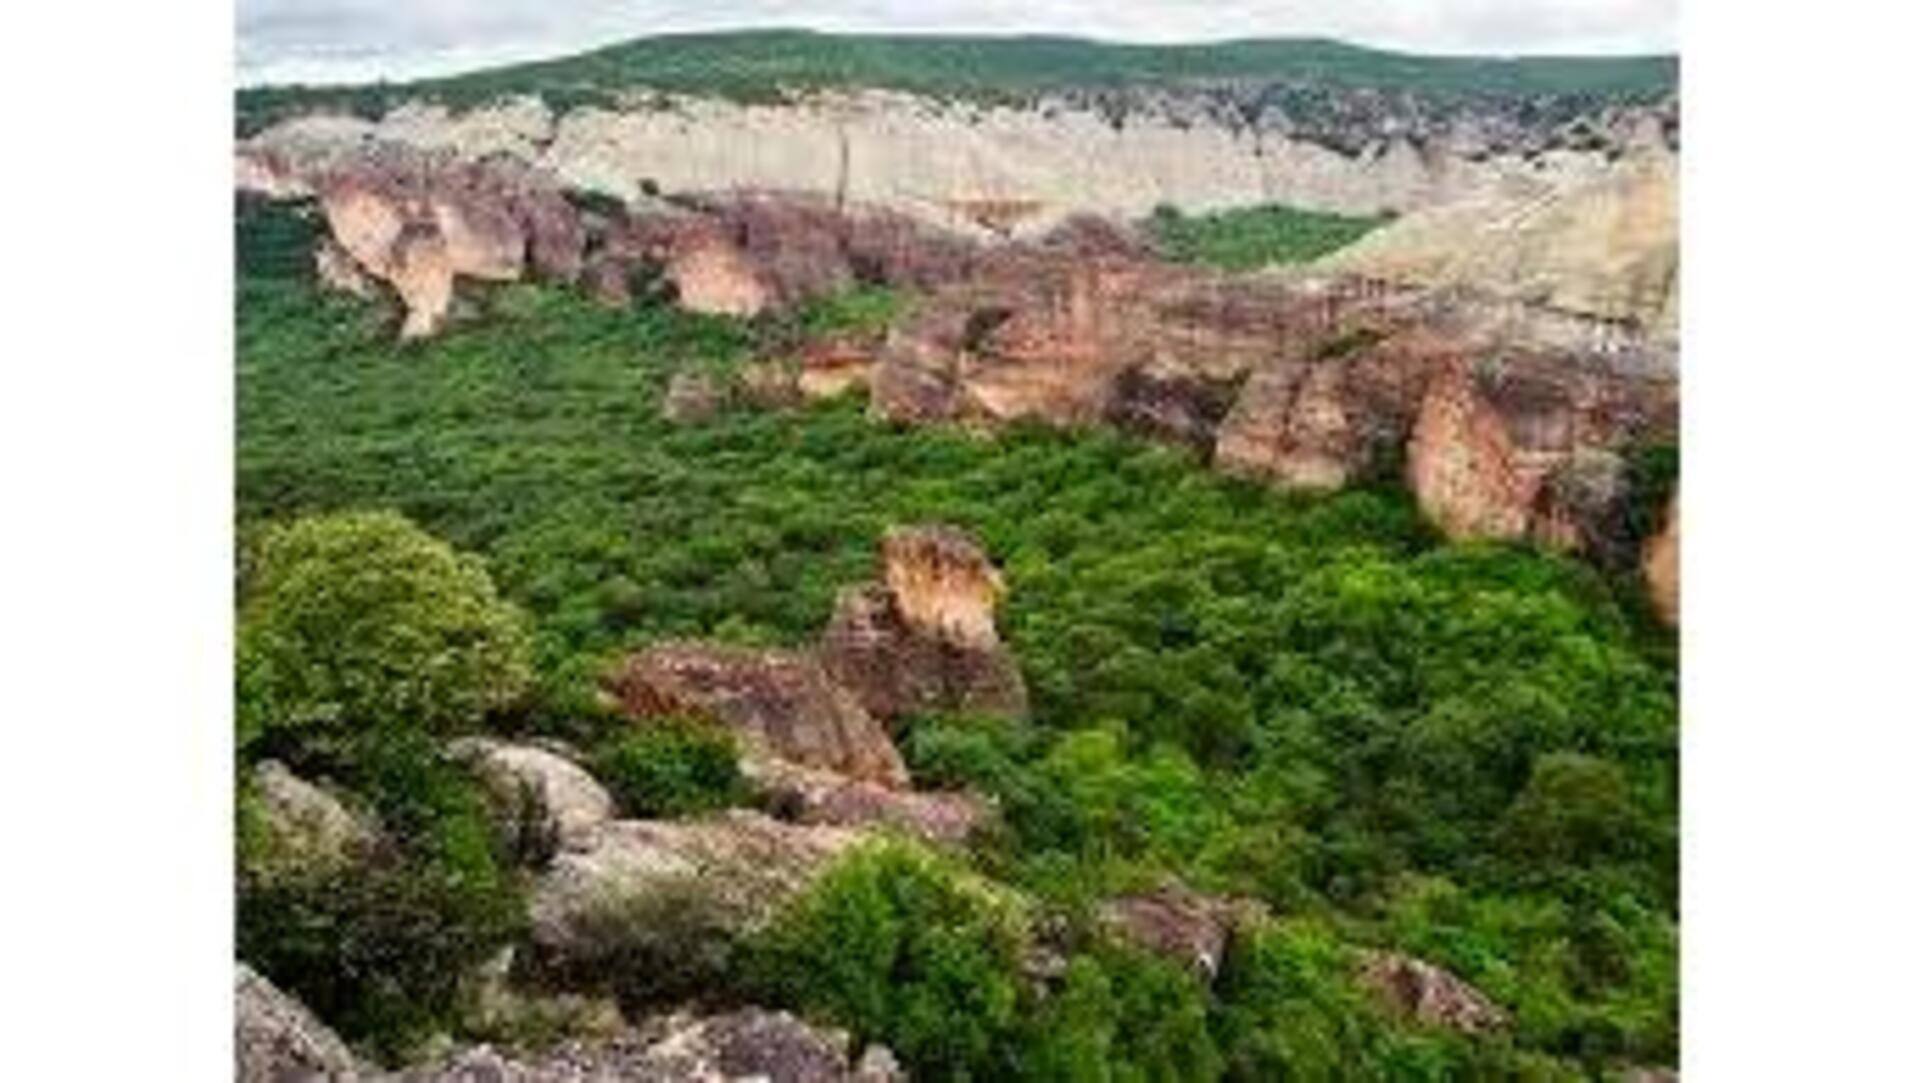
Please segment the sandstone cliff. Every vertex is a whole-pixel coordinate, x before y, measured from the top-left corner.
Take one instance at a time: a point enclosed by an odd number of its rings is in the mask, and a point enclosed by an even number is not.
[[[296,117],[273,125],[242,143],[243,170],[268,155],[310,167],[376,141],[444,152],[464,161],[507,158],[545,169],[570,186],[633,201],[655,192],[690,193],[772,189],[827,195],[837,203],[898,210],[924,222],[982,236],[1038,235],[1080,211],[1136,219],[1163,203],[1201,211],[1268,201],[1352,213],[1406,212],[1494,193],[1519,183],[1539,192],[1605,174],[1620,153],[1670,154],[1675,125],[1673,104],[1601,110],[1544,123],[1492,102],[1442,118],[1418,107],[1384,108],[1362,94],[1340,103],[1332,120],[1307,125],[1280,110],[1203,92],[1136,92],[1117,109],[1113,99],[1063,93],[1007,106],[943,101],[896,91],[867,89],[800,94],[774,105],[635,92],[623,108],[580,107],[557,114],[539,98],[523,97],[457,113],[436,105],[408,103],[375,120],[331,115]]]

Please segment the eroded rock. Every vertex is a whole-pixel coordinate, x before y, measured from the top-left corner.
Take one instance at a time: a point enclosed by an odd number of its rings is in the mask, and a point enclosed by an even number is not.
[[[360,1066],[347,1045],[298,1001],[282,992],[242,962],[235,966],[234,1004],[235,1078],[239,1083],[346,1083],[362,1078]]]
[[[564,847],[582,841],[593,828],[614,818],[615,804],[607,790],[576,762],[549,749],[475,737],[454,741],[449,751],[473,764],[479,776],[499,801],[518,802],[523,796],[532,800],[544,819],[541,826]]]
[[[961,845],[995,817],[994,805],[975,794],[960,792],[925,792],[896,789],[766,757],[749,757],[742,767],[745,774],[783,817],[802,823],[897,831],[934,845]]]
[[[845,1031],[812,1026],[788,1013],[749,1007],[715,1015],[699,1016],[684,1012],[650,1021],[637,1032],[603,1043],[569,1043],[542,1055],[507,1055],[486,1045],[463,1050],[440,1065],[411,1070],[393,1077],[396,1083],[758,1083],[903,1083],[905,1078],[884,1046],[870,1046],[856,1063],[851,1057],[851,1039]]]
[[[933,710],[993,713],[1024,717],[1028,706],[1025,686],[1015,660],[999,639],[993,616],[1006,585],[977,543],[957,528],[934,525],[894,528],[882,540],[882,582],[844,590],[821,640],[820,655],[826,673],[853,693],[868,711],[885,720]]]
[[[1102,903],[1098,912],[1102,922],[1128,943],[1182,965],[1209,982],[1217,974],[1235,926],[1258,913],[1258,904],[1200,894],[1178,882],[1170,882],[1151,892],[1114,898]]]
[[[1359,972],[1360,982],[1388,1008],[1425,1024],[1473,1034],[1483,1033],[1505,1027],[1507,1015],[1480,991],[1444,969],[1418,959],[1392,952],[1368,952],[1363,955]]]
[[[736,932],[757,927],[787,901],[801,893],[837,857],[864,838],[858,831],[831,826],[790,824],[756,812],[738,809],[699,819],[680,821],[611,821],[591,827],[569,848],[558,854],[536,885],[530,905],[533,942],[544,952],[559,958],[596,951],[610,909],[645,905],[651,900],[666,901],[679,910],[698,905],[702,920]]]
[[[253,774],[266,845],[248,874],[264,877],[322,872],[345,867],[377,842],[377,831],[353,813],[330,792],[295,775],[281,763],[271,760],[258,763]]]
[[[749,649],[698,643],[669,643],[653,646],[629,659],[609,681],[609,690],[629,716],[638,718],[685,714],[712,720],[735,732],[750,751],[894,788],[907,785],[907,770],[886,732],[854,695],[833,681],[816,658],[805,652]]]
[[[1669,626],[1678,627],[1680,619],[1680,563],[1679,559],[1680,515],[1679,495],[1676,489],[1670,499],[1662,529],[1647,542],[1641,564],[1649,596],[1656,612]]]

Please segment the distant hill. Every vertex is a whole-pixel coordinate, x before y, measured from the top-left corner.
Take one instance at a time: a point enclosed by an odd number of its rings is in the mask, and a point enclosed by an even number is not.
[[[616,91],[638,87],[743,100],[773,100],[786,91],[853,86],[900,89],[945,98],[1014,102],[1048,92],[1109,91],[1123,87],[1216,88],[1258,107],[1272,94],[1313,87],[1342,91],[1369,90],[1419,99],[1440,110],[1483,99],[1541,99],[1579,107],[1662,98],[1677,88],[1678,60],[1674,56],[1493,58],[1424,56],[1371,49],[1324,39],[1248,40],[1192,45],[1113,44],[1065,37],[980,37],[823,34],[795,29],[648,37],[570,57],[414,82],[319,88],[292,86],[253,88],[237,92],[237,122],[243,135],[292,113],[329,107],[375,117],[403,99],[428,99],[460,108],[515,94],[538,94],[557,107],[607,102]]]

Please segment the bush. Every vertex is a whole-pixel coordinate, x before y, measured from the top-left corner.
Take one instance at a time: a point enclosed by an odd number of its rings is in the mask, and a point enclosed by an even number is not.
[[[640,895],[607,898],[579,918],[574,930],[574,944],[564,960],[547,964],[546,976],[568,989],[581,989],[613,996],[630,1015],[723,990],[730,979],[736,940],[734,924],[718,905],[711,888],[692,879],[669,882]]]
[[[532,680],[530,633],[519,610],[500,599],[478,558],[458,553],[394,512],[369,512],[307,517],[267,532],[250,557],[238,626],[239,713],[244,744],[254,734],[288,733],[303,738],[339,737],[349,727],[422,727],[437,732],[472,723],[515,702]]]
[[[608,787],[625,814],[638,818],[678,817],[739,804],[745,793],[734,742],[729,733],[711,724],[686,719],[666,718],[651,720],[607,741],[593,757],[593,774]]]
[[[1019,962],[1024,938],[1022,914],[1008,898],[941,859],[899,845],[858,851],[829,873],[814,889],[756,939],[748,967],[749,984],[764,997],[799,1008],[852,1030],[860,1042],[886,1042],[918,1079],[1000,1079],[1008,1066],[1008,1038],[1020,1022]]]
[[[423,736],[362,740],[355,750],[355,791],[368,796],[381,818],[383,844],[355,865],[306,875],[243,881],[237,905],[238,954],[353,1041],[364,1041],[386,1057],[401,1057],[431,1033],[452,1028],[458,1016],[463,979],[520,933],[525,919],[521,888],[497,846],[483,791],[458,766],[445,761]],[[242,849],[260,845],[253,832],[242,832]]]

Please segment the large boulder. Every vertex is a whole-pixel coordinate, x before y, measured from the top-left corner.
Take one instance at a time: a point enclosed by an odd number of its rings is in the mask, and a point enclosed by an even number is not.
[[[841,827],[784,823],[757,812],[731,810],[705,818],[682,821],[613,821],[590,828],[574,845],[558,854],[536,884],[530,905],[532,937],[538,950],[560,961],[600,950],[595,940],[621,909],[657,902],[681,909],[700,907],[699,921],[736,932],[758,927],[783,904],[804,891],[829,864],[865,836]]]
[[[506,1055],[486,1045],[460,1051],[438,1065],[410,1070],[393,1077],[395,1083],[695,1083],[903,1083],[905,1077],[884,1046],[870,1046],[856,1063],[850,1036],[843,1031],[812,1026],[786,1012],[749,1007],[707,1017],[680,1013],[650,1022],[637,1033],[599,1044],[570,1043],[540,1055]]]
[[[960,845],[993,820],[996,810],[990,801],[969,792],[924,792],[898,789],[765,757],[749,757],[742,771],[781,816],[803,824],[820,824],[898,832],[934,845]]]
[[[1117,897],[1103,902],[1097,911],[1102,924],[1127,943],[1177,963],[1206,980],[1216,977],[1235,927],[1261,913],[1257,903],[1200,894],[1178,882],[1169,882],[1150,892]]]
[[[449,751],[471,764],[497,800],[510,806],[529,800],[542,818],[540,829],[564,847],[578,843],[595,827],[614,818],[614,799],[588,772],[568,757],[547,748],[509,743],[491,738],[471,737],[453,741]]]
[[[306,1008],[243,963],[236,964],[234,992],[235,1080],[239,1083],[349,1083],[362,1077],[359,1063],[345,1043]]]
[[[628,715],[640,719],[678,714],[704,718],[733,730],[750,754],[761,754],[896,788],[907,785],[907,770],[886,731],[854,695],[831,679],[816,657],[804,652],[750,649],[699,643],[667,643],[653,646],[628,659],[609,680],[609,691]]]
[[[1506,1027],[1507,1015],[1484,994],[1450,972],[1422,960],[1393,952],[1367,952],[1362,955],[1359,971],[1360,982],[1385,1008],[1424,1024],[1477,1035]]]
[[[975,541],[959,529],[939,524],[889,529],[881,544],[882,581],[844,591],[821,641],[820,656],[827,674],[852,692],[868,711],[885,720],[935,710],[995,713],[1023,717],[1028,709],[1026,688],[1012,654],[999,640],[994,613],[1005,590],[1004,580]]]
[[[346,867],[377,842],[377,830],[351,811],[332,792],[298,777],[277,760],[258,763],[252,774],[264,844],[242,874],[269,880],[284,875],[321,873]]]
[[[1628,501],[1624,464],[1615,452],[1639,441],[1671,439],[1677,423],[1676,385],[1669,377],[1618,370],[1597,358],[1516,349],[1449,361],[1428,384],[1406,453],[1406,480],[1422,510],[1451,538],[1528,538],[1618,561]]]

